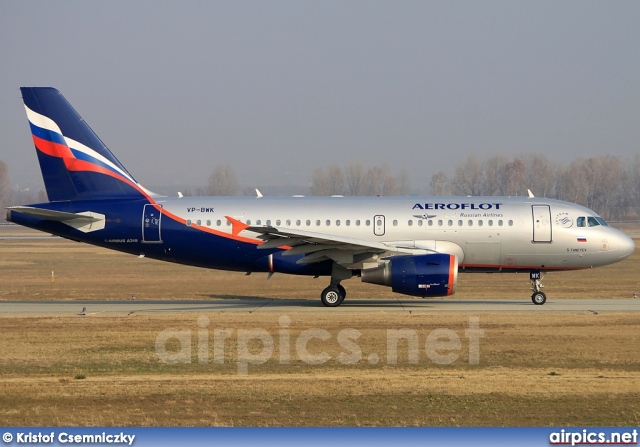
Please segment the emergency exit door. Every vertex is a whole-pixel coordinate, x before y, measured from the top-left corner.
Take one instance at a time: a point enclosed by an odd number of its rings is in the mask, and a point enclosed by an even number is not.
[[[383,236],[385,233],[385,216],[383,215],[375,215],[373,221],[374,234],[377,236]]]

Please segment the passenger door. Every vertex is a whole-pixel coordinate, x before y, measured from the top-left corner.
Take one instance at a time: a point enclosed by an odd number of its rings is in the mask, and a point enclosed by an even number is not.
[[[162,211],[161,213],[162,206],[159,211],[155,205],[148,204],[144,205],[142,223],[142,243],[162,243],[161,234],[161,221]]]
[[[549,205],[532,205],[533,233],[533,242],[544,242],[548,243],[552,241],[551,213]]]

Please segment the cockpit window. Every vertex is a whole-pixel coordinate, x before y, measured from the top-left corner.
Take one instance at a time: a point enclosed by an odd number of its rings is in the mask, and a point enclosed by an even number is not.
[[[608,226],[608,225],[605,220],[600,217],[596,217],[596,219],[600,224],[604,226]]]
[[[601,217],[594,217],[590,216],[586,217],[582,216],[576,219],[576,223],[577,227],[587,227],[585,226],[593,227],[602,225],[603,226],[609,226]]]

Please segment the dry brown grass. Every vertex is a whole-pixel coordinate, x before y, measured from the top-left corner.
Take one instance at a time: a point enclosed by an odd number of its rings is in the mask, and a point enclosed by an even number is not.
[[[100,317],[21,318],[0,317],[0,419],[4,425],[261,425],[639,425],[640,417],[640,314],[481,314],[480,364],[468,365],[468,341],[463,334],[469,323],[467,314],[398,315],[385,312],[338,314],[320,311],[316,313],[290,313],[291,363],[280,364],[278,337],[281,326],[276,313],[252,314],[218,313]],[[0,300],[127,299],[132,292],[142,299],[217,299],[241,297],[315,298],[326,281],[278,275],[266,282],[265,276],[215,272],[143,259],[56,239],[44,240],[0,241]],[[636,254],[623,263],[591,272],[550,273],[546,281],[549,296],[572,298],[628,297],[635,288],[640,257]],[[461,275],[458,297],[465,299],[493,297],[528,299],[527,275]],[[238,376],[236,331],[263,327],[275,339],[275,352],[265,364],[249,365],[249,375]],[[154,349],[158,333],[170,327],[192,330],[192,363],[169,365],[161,362]],[[198,364],[197,351],[198,316],[207,316],[212,346],[213,329],[230,328],[234,333],[225,345],[225,364]],[[457,360],[451,365],[433,364],[423,350],[427,335],[436,328],[451,328],[463,342]],[[419,364],[408,364],[406,345],[401,345],[398,365],[386,364],[387,329],[412,329],[420,336]],[[308,346],[312,353],[326,352],[332,359],[319,366],[308,365],[295,356],[295,339],[308,328],[323,328],[332,336],[328,341],[312,340]],[[344,349],[335,339],[344,328],[358,329],[362,336],[356,341],[363,354],[357,364],[344,365],[335,359]],[[389,289],[348,281],[349,298],[391,298]],[[369,355],[376,353],[382,361],[370,365]],[[51,269],[57,274],[51,284]]]
[[[468,364],[467,315],[402,316],[385,314],[327,315],[290,314],[290,364],[279,364],[279,315],[205,313],[210,322],[210,362],[200,365],[197,355],[197,315],[64,318],[1,318],[0,329],[4,336],[0,364],[0,418],[8,425],[456,425],[637,425],[640,418],[640,316],[636,314],[576,315],[481,315],[480,326],[485,332],[480,344],[480,364]],[[275,352],[265,364],[250,365],[247,376],[238,375],[236,337],[238,329],[265,328],[275,340]],[[157,335],[168,327],[192,330],[192,363],[171,365],[161,362],[154,348]],[[462,342],[458,360],[449,366],[431,363],[423,348],[428,334],[436,328],[449,328],[458,334]],[[401,344],[398,365],[386,363],[386,329],[415,329],[420,341],[419,364],[409,364],[406,345]],[[332,336],[328,341],[314,340],[307,345],[311,353],[327,352],[332,358],[322,365],[310,365],[297,358],[294,343],[301,331],[310,328],[323,328]],[[356,343],[363,352],[359,363],[344,365],[336,359],[345,349],[336,341],[338,333],[345,328],[357,329],[362,334]],[[226,343],[225,364],[212,364],[213,329],[231,327],[234,336]],[[383,360],[372,366],[367,360],[372,352]],[[259,343],[252,352],[260,352]]]

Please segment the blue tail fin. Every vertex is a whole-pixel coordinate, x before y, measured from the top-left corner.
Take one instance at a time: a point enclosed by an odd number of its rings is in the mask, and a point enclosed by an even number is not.
[[[45,87],[22,87],[21,90],[49,201],[60,201],[94,199],[135,198],[148,197],[149,192],[139,185],[57,89]]]

